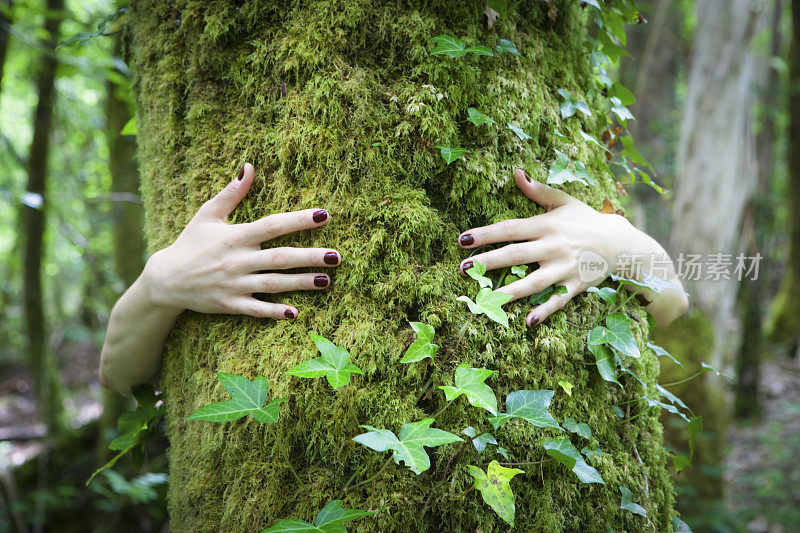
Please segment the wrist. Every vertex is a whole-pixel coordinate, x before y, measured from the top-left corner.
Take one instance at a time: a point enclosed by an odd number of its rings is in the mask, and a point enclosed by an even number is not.
[[[175,298],[166,281],[169,277],[166,269],[169,263],[168,256],[168,247],[155,253],[148,259],[141,275],[135,282],[144,298],[150,306],[162,311],[170,313],[176,316],[186,309]]]

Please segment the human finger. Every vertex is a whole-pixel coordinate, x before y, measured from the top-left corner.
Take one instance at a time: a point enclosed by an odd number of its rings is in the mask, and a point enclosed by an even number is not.
[[[578,281],[571,281],[563,284],[567,289],[567,293],[556,294],[552,295],[547,301],[539,305],[529,312],[526,318],[526,323],[529,327],[540,323],[555,312],[561,309],[574,297],[584,289]]]
[[[268,241],[283,235],[303,230],[316,228],[325,225],[329,219],[328,211],[321,209],[306,209],[304,210],[274,214],[262,218],[254,222],[241,224],[237,226],[244,235],[246,240],[255,243]]]
[[[279,320],[294,319],[299,315],[298,310],[292,306],[262,301],[251,297],[243,297],[233,299],[228,306],[230,314],[242,314],[262,318],[272,318]]]
[[[541,267],[525,277],[510,284],[499,288],[496,290],[512,295],[512,301],[537,293],[552,285],[557,283],[566,278],[570,271],[568,265],[556,264]]]
[[[279,293],[302,290],[319,290],[327,288],[330,284],[330,279],[328,275],[319,273],[309,274],[286,274],[268,273],[266,274],[256,274],[245,276],[241,284],[241,288],[244,292],[251,293]]]
[[[555,208],[576,200],[571,196],[564,192],[549,186],[536,180],[528,178],[523,169],[517,169],[514,173],[515,182],[517,186],[527,197],[535,202],[549,211]]]
[[[549,228],[549,219],[546,214],[523,219],[508,219],[486,226],[471,229],[459,235],[459,245],[463,248],[474,248],[482,245],[502,242],[528,240],[536,239],[546,235]]]
[[[279,247],[261,250],[248,254],[244,267],[247,272],[266,270],[279,270],[308,267],[334,267],[339,265],[341,261],[341,256],[339,252],[331,249],[315,248],[303,248]]]
[[[538,262],[544,259],[548,256],[546,244],[541,241],[532,241],[528,242],[511,244],[498,249],[479,254],[464,260],[461,264],[461,270],[465,271],[473,266],[474,262],[476,261],[485,266],[487,270]]]
[[[239,204],[249,191],[254,179],[254,169],[251,164],[245,163],[239,170],[237,176],[230,182],[216,195],[201,206],[198,214],[210,218],[225,220]]]

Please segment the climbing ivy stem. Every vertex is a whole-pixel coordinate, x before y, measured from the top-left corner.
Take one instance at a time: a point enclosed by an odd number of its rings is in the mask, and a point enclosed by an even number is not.
[[[663,387],[670,386],[672,386],[684,383],[693,379],[697,377],[701,374],[703,373],[702,369],[694,374],[693,375],[681,380],[660,385]]]
[[[349,492],[356,489],[358,487],[370,483],[379,477],[393,460],[391,455],[384,463],[378,472],[369,478],[350,487],[345,486],[344,492]]]

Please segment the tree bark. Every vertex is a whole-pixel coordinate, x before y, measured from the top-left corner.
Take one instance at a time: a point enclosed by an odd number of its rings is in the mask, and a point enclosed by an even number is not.
[[[527,473],[514,483],[519,531],[632,530],[671,531],[673,495],[656,410],[620,424],[610,405],[643,395],[640,384],[625,379],[626,389],[614,389],[600,379],[585,346],[586,329],[601,313],[597,301],[583,295],[534,330],[524,327],[525,304],[507,305],[512,318],[509,330],[471,316],[456,296],[477,293],[476,284],[458,276],[458,234],[469,227],[542,212],[516,190],[511,177],[514,168],[523,166],[534,179],[545,180],[557,141],[550,123],[577,136],[578,125],[599,138],[606,124],[607,101],[597,91],[589,98],[590,72],[585,46],[587,16],[577,2],[556,2],[557,20],[551,24],[545,2],[526,1],[490,32],[471,4],[460,2],[380,2],[331,0],[243,4],[141,0],[132,3],[132,53],[139,118],[138,142],[147,234],[151,251],[170,244],[198,208],[230,179],[245,160],[255,164],[257,182],[231,221],[251,221],[270,213],[320,206],[333,217],[326,229],[294,234],[269,245],[337,247],[344,255],[330,291],[284,296],[301,311],[297,320],[274,322],[236,316],[206,316],[185,312],[168,340],[162,376],[170,451],[169,506],[173,531],[252,531],[286,517],[311,519],[327,502],[343,495],[347,506],[379,511],[351,525],[353,531],[498,531],[506,527],[471,488],[465,465],[492,460],[460,445],[429,449],[433,467],[420,476],[392,463],[369,484],[343,494],[348,478],[360,482],[379,472],[388,457],[351,441],[363,423],[395,431],[438,411],[445,403],[439,386],[451,384],[453,370],[459,362],[499,371],[489,381],[500,399],[516,389],[558,389],[559,379],[574,384],[572,397],[558,391],[550,410],[559,421],[569,416],[588,422],[600,447],[608,453],[594,463],[608,485],[581,485],[573,473],[553,461],[522,467]],[[186,417],[203,404],[227,398],[215,375],[221,371],[269,378],[272,397],[287,397],[279,424],[267,426],[248,420],[222,424],[187,422]],[[288,368],[317,355],[308,333],[321,334],[348,350],[364,373],[336,392],[324,381],[289,377]],[[449,58],[429,55],[430,38],[442,33],[466,39],[469,44],[496,44],[499,37],[512,40],[524,56]],[[495,435],[516,462],[547,460],[538,437],[552,435],[524,424],[511,424]],[[613,178],[599,169],[605,154],[579,144],[572,155],[588,160],[600,184],[594,189],[571,183],[564,189],[599,209],[605,197],[616,198]],[[413,339],[410,319],[434,325],[440,347],[435,361],[404,365],[398,361]],[[465,426],[486,427],[481,412],[459,401],[438,418],[435,426],[459,434]],[[594,116],[560,121],[558,89],[564,87],[588,101]],[[620,509],[620,485],[633,489],[648,514],[646,519]],[[658,360],[649,352],[631,366],[652,387],[658,372]],[[477,129],[464,120],[470,105],[496,118],[494,128]],[[452,165],[445,165],[434,145],[464,146],[472,152]],[[523,143],[502,126],[514,121],[533,137]],[[648,325],[640,308],[632,307],[640,340]]]
[[[50,136],[55,97],[54,84],[57,66],[57,61],[53,53],[59,38],[59,28],[62,17],[63,0],[47,0],[47,15],[45,19],[44,28],[48,36],[45,44],[46,50],[41,59],[41,65],[36,84],[38,100],[33,119],[33,136],[28,164],[28,181],[26,191],[41,195],[42,203],[37,209],[28,205],[22,206],[22,226],[26,237],[24,251],[24,307],[30,359],[37,393],[37,400],[41,419],[49,431],[60,417],[62,411],[59,378],[55,363],[46,348],[46,331],[41,282],[41,267],[47,203],[46,192],[47,163],[50,146]]]

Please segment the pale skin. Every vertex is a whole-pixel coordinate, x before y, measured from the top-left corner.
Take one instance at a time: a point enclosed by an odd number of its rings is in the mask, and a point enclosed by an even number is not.
[[[173,244],[151,256],[141,275],[113,307],[101,356],[99,376],[102,385],[127,395],[133,385],[150,381],[159,369],[164,342],[179,315],[187,309],[203,313],[238,314],[277,320],[295,319],[299,313],[296,307],[254,299],[253,293],[282,293],[303,290],[326,290],[331,280],[324,272],[308,274],[285,273],[280,271],[304,267],[334,268],[342,262],[338,250],[323,248],[262,248],[261,244],[289,233],[323,227],[331,218],[323,208],[273,214],[251,223],[229,224],[226,220],[248,192],[254,180],[254,168],[246,163],[239,174],[218,194],[202,206]],[[653,256],[671,263],[661,245],[620,216],[600,213],[565,193],[528,179],[522,170],[515,171],[515,182],[523,194],[548,210],[544,214],[524,219],[509,220],[464,232],[457,241],[463,248],[472,249],[488,244],[515,242],[500,248],[475,255],[460,264],[462,271],[469,267],[469,261],[479,260],[489,270],[536,262],[541,266],[524,278],[498,289],[520,300],[553,284],[567,286],[567,293],[556,295],[527,313],[526,325],[536,326],[590,286],[578,277],[578,254],[590,249],[604,258],[615,271],[619,254]],[[685,312],[689,301],[683,293],[667,290],[659,294],[646,290],[647,310],[664,326]],[[682,288],[672,268],[666,280]]]

